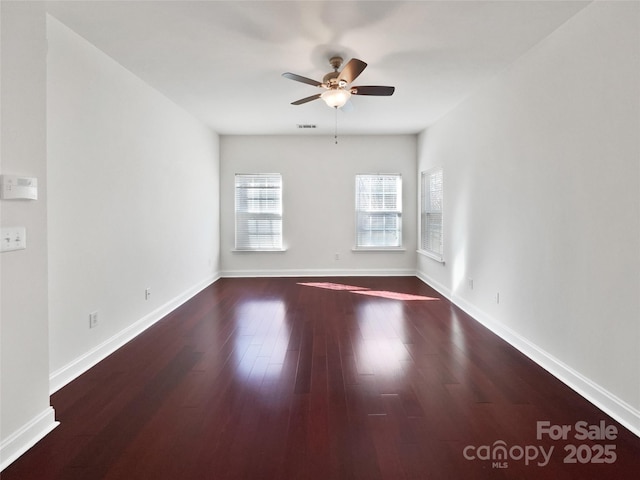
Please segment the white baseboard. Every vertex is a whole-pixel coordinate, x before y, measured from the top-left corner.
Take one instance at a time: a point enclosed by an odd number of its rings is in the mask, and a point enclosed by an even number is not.
[[[5,439],[0,445],[0,472],[4,469],[18,458],[60,424],[55,419],[55,413],[53,407],[49,407],[35,417],[21,428]]]
[[[430,278],[422,272],[417,272],[417,277],[440,293],[476,320],[557,378],[590,402],[616,420],[640,438],[640,411],[572,368],[527,339],[460,297],[453,295],[449,289]]]
[[[50,392],[52,394],[85,372],[122,346],[134,338],[201,291],[219,279],[219,274],[208,278],[190,288],[186,291],[162,305],[128,327],[56,371],[51,373],[49,378]]]
[[[314,269],[292,269],[274,270],[270,269],[268,270],[226,270],[221,272],[221,277],[232,278],[255,277],[331,277],[378,276],[416,276],[415,269]]]
[[[427,276],[423,272],[417,271],[416,275],[421,281],[428,285],[442,295],[451,302],[451,296],[452,298],[451,291],[447,287],[440,283]]]

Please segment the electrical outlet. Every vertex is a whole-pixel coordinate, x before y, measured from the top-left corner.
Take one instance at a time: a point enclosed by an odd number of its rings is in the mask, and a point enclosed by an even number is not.
[[[474,282],[472,278],[468,278],[467,281],[468,279],[468,285],[471,290],[473,290],[474,286]]]
[[[96,311],[89,314],[89,327],[90,329],[96,327],[98,324],[98,312]]]
[[[335,260],[340,260],[340,255],[339,253],[335,253]]]
[[[496,304],[499,304],[500,302],[500,294],[498,291],[496,294]]]
[[[151,296],[151,288],[146,288],[145,291],[145,300],[149,300],[149,299]]]

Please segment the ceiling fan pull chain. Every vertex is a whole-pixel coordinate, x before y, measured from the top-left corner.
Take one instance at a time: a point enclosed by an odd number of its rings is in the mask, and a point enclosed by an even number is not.
[[[337,146],[338,142],[338,106],[334,107],[335,111],[335,128],[334,137],[335,143]]]

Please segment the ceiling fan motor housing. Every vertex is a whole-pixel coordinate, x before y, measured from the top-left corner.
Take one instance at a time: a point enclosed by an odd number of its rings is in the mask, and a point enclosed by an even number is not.
[[[339,72],[335,71],[333,72],[327,73],[323,78],[323,84],[330,88],[334,87],[338,85],[338,80]]]

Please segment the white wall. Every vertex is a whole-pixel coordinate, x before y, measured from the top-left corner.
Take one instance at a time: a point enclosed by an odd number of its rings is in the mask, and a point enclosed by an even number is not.
[[[25,226],[27,234],[27,250],[0,253],[0,470],[55,426],[54,412],[49,403],[48,358],[47,275],[47,194],[46,171],[46,114],[45,105],[46,83],[46,47],[44,6],[38,2],[2,2],[0,6],[1,44],[1,86],[0,90],[1,116],[0,173],[38,177],[40,198],[36,201],[16,200],[0,200],[0,222],[2,226]]]
[[[50,361],[52,390],[57,389],[217,278],[219,267],[219,148],[216,134],[58,21],[48,17],[48,73],[47,106],[48,133]],[[98,327],[89,329],[89,313],[98,311]],[[151,298],[145,301],[145,288],[151,288]]]
[[[416,180],[416,136],[344,136],[335,144],[332,136],[221,136],[221,262],[223,275],[318,275],[415,274],[416,252],[415,210]],[[235,173],[281,173],[283,178],[283,232],[286,251],[281,253],[231,252],[234,248],[234,177]],[[403,243],[407,250],[400,252],[353,252],[355,231],[355,176],[359,173],[401,173],[403,177]],[[337,252],[340,260],[334,259]]]
[[[640,224],[640,55],[639,4],[635,2],[596,2],[583,10],[517,62],[422,135],[419,140],[419,171],[443,165],[445,182],[445,265],[420,256],[418,264],[419,275],[610,413],[640,434]]]

